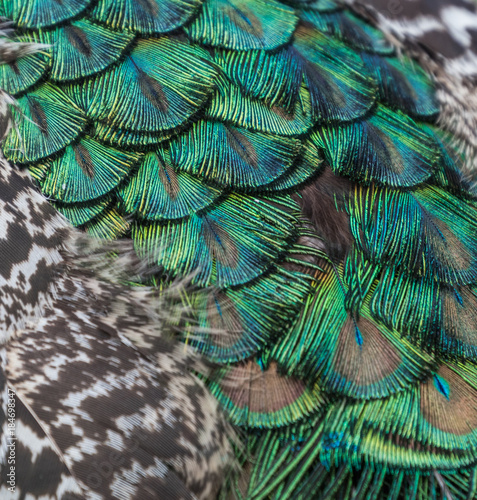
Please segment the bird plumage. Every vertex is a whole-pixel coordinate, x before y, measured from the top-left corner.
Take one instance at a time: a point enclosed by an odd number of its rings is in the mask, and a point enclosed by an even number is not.
[[[56,210],[93,239],[74,231],[51,209],[49,217],[61,222],[49,258],[56,273],[48,301],[41,303],[38,323],[5,340],[4,381],[18,389],[30,428],[40,424],[45,449],[57,441],[55,475],[66,466],[74,481],[74,494],[88,498],[212,498],[228,499],[473,498],[477,495],[477,198],[471,142],[447,116],[452,108],[442,104],[452,90],[432,52],[403,54],[358,8],[358,14],[330,0],[303,1],[295,0],[120,0],[15,0],[0,2],[0,14],[13,21],[19,41],[40,44],[39,51],[24,54],[0,69],[0,86],[17,100],[11,111],[15,123],[1,146],[7,159],[29,172]],[[126,466],[110,464],[111,475],[102,478],[95,497],[86,479],[95,472],[90,456],[103,457],[118,440],[131,439],[147,426],[145,445],[124,454]],[[124,241],[99,255],[110,268],[127,266],[118,276],[108,276],[83,247],[65,245],[61,230],[85,239],[95,252],[98,238]],[[157,294],[178,280],[188,279],[180,294],[179,319],[157,314]],[[40,499],[40,488],[61,499],[60,491],[33,479],[25,491]],[[74,380],[85,381],[90,402],[86,410]],[[49,205],[27,185],[17,191],[30,194],[42,208]],[[25,304],[16,284],[11,301]],[[186,415],[170,419],[169,413],[184,406]],[[212,395],[227,414],[237,433],[231,430]],[[18,319],[27,322],[29,311],[19,308]],[[198,361],[182,344],[192,347],[204,360]],[[61,427],[61,415],[68,415],[69,429]],[[177,346],[163,338],[173,330]],[[19,176],[5,165],[3,176]],[[20,245],[12,238],[5,240],[11,249]]]

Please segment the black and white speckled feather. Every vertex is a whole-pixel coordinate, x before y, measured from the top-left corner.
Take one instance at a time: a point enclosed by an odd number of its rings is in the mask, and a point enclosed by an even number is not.
[[[149,313],[167,305],[154,291],[147,289],[132,290],[122,285],[96,278],[93,272],[83,267],[90,257],[83,259],[77,252],[89,248],[82,235],[76,234],[29,183],[29,179],[3,162],[0,169],[0,222],[2,229],[0,275],[2,279],[1,326],[4,357],[2,377],[16,394],[18,451],[22,465],[15,493],[9,492],[5,476],[0,491],[0,498],[43,498],[42,493],[54,498],[66,498],[61,492],[68,491],[82,498],[100,499],[191,498],[209,498],[219,487],[223,473],[229,466],[229,433],[215,400],[200,381],[189,371],[183,347],[176,346],[162,334],[162,322]],[[1,453],[5,457],[8,451],[4,438]]]
[[[103,266],[96,265],[112,247],[102,249],[100,244],[75,231],[35,189],[27,176],[0,158],[0,388],[1,394],[0,499],[138,499],[157,498],[180,499],[210,498],[216,493],[231,462],[230,432],[216,401],[189,368],[192,364],[182,346],[175,345],[165,334],[169,311],[167,300],[152,289],[132,289],[113,280],[118,277],[104,271]],[[15,410],[15,448],[17,476],[15,490],[9,489],[8,462],[12,437],[7,418],[8,391],[14,391]],[[141,270],[142,262],[131,259],[129,245],[118,243],[114,249],[119,255],[113,266],[127,275]],[[4,130],[10,127],[8,105],[2,99]]]
[[[348,3],[359,6],[372,16],[383,31],[393,36],[407,48],[426,51],[431,57],[441,61],[446,72],[463,78],[477,76],[477,17],[476,4],[471,0],[348,0]]]
[[[27,175],[9,168],[4,161],[0,173],[0,256],[0,312],[1,340],[6,341],[5,335],[24,328],[26,323],[37,317],[55,294],[55,288],[58,284],[64,260],[61,254],[62,242],[72,234],[65,220],[58,216],[53,209],[33,187]]]

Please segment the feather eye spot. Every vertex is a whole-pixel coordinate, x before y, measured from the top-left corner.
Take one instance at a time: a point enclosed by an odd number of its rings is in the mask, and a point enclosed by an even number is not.
[[[334,359],[334,369],[336,373],[347,381],[354,381],[363,386],[372,386],[393,375],[399,368],[403,360],[399,352],[389,340],[385,338],[376,326],[369,320],[362,318],[357,323],[350,316],[344,324],[340,334],[336,353]],[[376,363],[376,359],[380,359],[380,364]]]
[[[232,300],[231,300],[222,292],[217,292],[212,294],[208,299],[206,309],[207,323],[212,332],[220,332],[220,334],[213,336],[213,345],[218,346],[222,349],[228,349],[233,350],[239,342],[244,332],[244,329],[240,315]]]
[[[474,384],[471,384],[460,375],[461,369],[456,367],[457,372],[444,363],[433,377],[433,382],[421,383],[420,410],[423,417],[429,424],[443,432],[456,436],[465,436],[477,430],[477,415],[475,408],[477,397],[477,391]]]

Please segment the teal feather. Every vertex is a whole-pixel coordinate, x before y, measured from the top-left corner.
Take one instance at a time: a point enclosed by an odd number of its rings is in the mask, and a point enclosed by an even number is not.
[[[437,283],[434,279],[422,278],[416,278],[401,273],[395,269],[388,268],[381,278],[373,294],[370,305],[373,315],[391,327],[409,335],[421,344],[424,348],[433,350],[445,358],[477,360],[477,293],[475,286],[469,287],[450,287]]]
[[[427,74],[413,61],[405,57],[396,58],[391,56],[386,58],[370,54],[362,54],[363,61],[378,83],[380,101],[393,109],[399,109],[416,118],[431,119],[437,116],[439,112],[439,105],[435,93],[434,85]]]
[[[200,176],[208,181],[225,186],[233,185],[239,188],[250,190],[271,183],[286,171],[294,163],[301,149],[300,141],[296,139],[255,132],[216,122],[199,121],[192,126],[187,133],[179,136],[177,140],[171,141],[171,156],[174,163],[182,170],[194,175]]]
[[[49,68],[50,62],[50,54],[46,47],[39,51],[27,54],[13,61],[7,61],[0,65],[0,88],[12,95],[17,95],[29,89],[40,81],[44,76]],[[19,43],[40,43],[39,37],[34,33],[29,33],[16,37],[15,41]]]
[[[18,27],[34,29],[48,27],[67,20],[81,13],[91,4],[92,0],[28,0],[28,3],[21,0],[1,0],[0,5],[0,16],[13,20]]]
[[[450,190],[453,193],[465,196],[472,196],[475,200],[477,197],[477,184],[473,183],[469,175],[466,175],[465,160],[465,155],[460,149],[456,140],[449,134],[435,127],[427,126],[424,128],[427,133],[432,134],[439,147],[440,153],[439,160],[433,175],[433,181],[438,185]]]
[[[356,49],[368,52],[386,55],[391,55],[394,51],[392,45],[388,42],[383,33],[349,12],[341,12],[325,13],[312,9],[308,9],[307,6],[301,12],[301,19],[312,24],[319,30],[347,44]]]
[[[356,201],[350,204],[351,228],[353,235],[363,250],[371,259],[381,262],[389,262],[421,276],[433,277],[448,284],[471,284],[477,279],[477,247],[473,244],[477,226],[475,202],[458,199],[453,195],[438,188],[430,187],[423,187],[411,192],[371,188],[360,188]]]
[[[359,56],[345,46],[331,39],[308,23],[301,23],[296,30],[293,44],[290,49],[303,76],[310,93],[311,105],[311,111],[314,121],[343,121],[354,120],[365,115],[374,103],[375,97],[375,83]]]
[[[209,45],[239,50],[258,49],[274,49],[288,42],[292,35],[298,20],[293,10],[274,0],[214,0],[205,3],[199,16],[186,29],[187,34],[192,40]]]
[[[354,314],[355,317],[359,317],[360,311],[366,298],[376,284],[376,281],[379,277],[382,271],[381,266],[376,263],[370,262],[354,245],[349,252],[346,261],[346,265],[344,273],[344,280],[348,288],[345,299],[344,305],[346,310]]]
[[[302,85],[299,97],[293,111],[277,105],[270,107],[263,101],[243,95],[238,87],[225,80],[221,80],[209,106],[206,110],[206,117],[212,119],[259,132],[265,132],[284,136],[304,134],[312,127],[310,94]]]
[[[89,202],[81,204],[64,204],[53,202],[52,203],[56,210],[69,220],[72,225],[76,227],[82,226],[96,218],[111,205],[111,198],[106,196],[99,200],[95,200],[93,204]]]
[[[452,492],[453,498],[464,500],[472,497],[475,487],[476,467],[451,473],[444,471],[434,474],[414,470],[410,473],[382,465],[375,465],[374,460],[357,464],[356,469],[342,464],[321,464],[317,458],[321,454],[324,459],[326,448],[338,445],[336,438],[338,434],[333,432],[325,441],[322,426],[316,425],[311,431],[300,426],[290,426],[296,432],[281,432],[265,431],[258,436],[250,438],[246,453],[250,459],[251,477],[248,489],[244,490],[241,484],[235,485],[234,492],[238,498],[274,499],[289,498],[304,500],[308,498],[354,498],[362,500],[375,499],[395,500],[399,498],[414,499],[446,499],[445,495],[439,495],[442,486],[447,491]],[[390,454],[400,450],[381,448],[377,445],[375,450],[380,452],[381,461]],[[425,454],[410,450],[409,455],[419,456]],[[332,448],[330,454],[335,455],[339,454]],[[376,439],[382,446],[384,439]],[[437,484],[436,476],[442,484]],[[309,468],[309,474],[304,473]]]
[[[232,82],[240,88],[241,93],[250,97],[262,100],[270,107],[278,106],[284,108],[290,112],[294,110],[299,98],[300,89],[303,78],[292,52],[285,48],[280,50],[269,52],[261,50],[235,51],[216,51],[215,60],[223,69]]]
[[[396,113],[384,107],[379,107],[373,116],[364,121],[358,121],[348,124],[321,128],[312,136],[317,146],[324,148],[326,158],[335,173],[348,176],[364,183],[374,181],[396,187],[407,187],[419,184],[430,178],[439,152],[438,146],[431,136],[427,135],[412,119],[400,113]]]
[[[440,345],[443,356],[448,358],[469,359],[473,361],[477,361],[477,288],[474,284],[473,286],[453,289],[445,288],[441,292],[438,312],[440,313],[439,318],[441,322],[440,329]]]
[[[211,85],[216,72],[208,55],[203,49],[191,46],[172,38],[165,37],[158,39],[150,39],[140,40],[129,56],[120,64],[93,78],[68,87],[68,93],[87,114],[90,119],[109,122],[113,126],[120,129],[125,127],[129,130],[156,133],[177,127],[193,115],[206,101],[211,91]]]
[[[301,10],[306,9],[324,13],[329,12],[333,12],[338,11],[342,9],[341,5],[337,2],[333,0],[287,0],[285,3],[292,5],[297,8]]]
[[[310,107],[313,120],[349,120],[364,115],[374,102],[374,84],[360,57],[340,43],[334,41],[308,24],[301,24],[296,30],[293,45],[283,50],[273,53],[261,52],[230,52],[218,55],[217,59],[233,82],[238,85],[243,93],[252,97],[262,99],[270,106],[282,106],[290,112],[299,104],[301,84],[304,80],[310,94]],[[231,91],[222,90],[222,94],[229,96]]]
[[[476,366],[465,366],[446,362],[429,380],[416,385],[413,389],[399,392],[389,398],[367,402],[356,402],[345,405],[335,404],[325,419],[325,433],[332,431],[338,435],[343,446],[340,451],[343,457],[348,452],[357,458],[361,454],[367,456],[367,462],[382,463],[390,467],[412,467],[425,469],[431,464],[440,469],[455,470],[473,463],[476,458],[477,451],[473,445],[474,436],[477,431],[476,404]],[[388,450],[385,456],[377,451],[385,436],[390,436]],[[404,449],[401,454],[396,451],[400,448]],[[419,454],[428,459],[418,459]],[[350,440],[350,430],[353,435]]]
[[[111,239],[112,236],[116,239],[124,236],[130,229],[130,224],[113,205],[101,212],[97,216],[86,223],[82,228],[95,238],[104,239]]]
[[[146,153],[136,175],[119,191],[119,195],[123,202],[125,212],[148,220],[177,219],[191,215],[211,205],[220,195],[221,191],[213,187],[205,186],[197,179],[183,172],[178,172],[171,162],[169,152],[160,147],[154,152]]]
[[[126,177],[141,158],[141,154],[122,151],[106,146],[86,137],[84,139],[67,147],[62,155],[48,163],[48,171],[40,183],[42,189],[45,194],[55,200],[60,200],[65,203],[79,203],[98,198],[112,191]]]
[[[292,167],[276,180],[266,186],[267,189],[273,191],[289,190],[305,184],[322,172],[323,168],[323,160],[320,149],[319,151],[312,141],[306,141],[302,154]]]
[[[278,341],[272,352],[272,356],[286,371],[289,375],[297,375],[312,380],[319,380],[323,389],[357,398],[382,398],[407,388],[415,381],[424,377],[430,368],[431,359],[423,353],[419,353],[410,343],[400,337],[398,332],[378,323],[372,318],[367,305],[362,307],[360,318],[356,319],[347,312],[345,306],[346,289],[338,271],[328,264],[324,264],[323,271],[307,300],[298,320],[288,334]],[[380,359],[379,365],[374,361]]]
[[[133,131],[125,129],[121,129],[104,122],[96,122],[94,127],[93,134],[94,138],[100,141],[113,146],[126,149],[131,148],[146,147],[156,145],[170,138],[171,136],[171,131],[163,131],[156,133],[151,133],[140,131]]]
[[[17,126],[11,130],[2,145],[5,156],[13,162],[22,163],[34,162],[58,152],[84,132],[86,125],[86,118],[83,113],[67,96],[61,89],[49,83],[45,83],[33,91],[18,99],[17,104],[19,112],[16,120]]]
[[[181,26],[194,16],[201,5],[202,0],[99,0],[96,5],[91,14],[92,18],[118,31],[129,31],[138,32],[142,34],[156,34],[169,32],[174,30]]]
[[[265,199],[259,200],[233,194],[210,211],[192,216],[185,221],[176,223],[169,222],[164,225],[152,224],[145,226],[133,225],[132,234],[138,251],[170,272],[185,275],[194,273],[193,282],[203,285],[215,284],[220,287],[225,287],[244,283],[263,273],[282,252],[282,248],[294,234],[293,218],[290,212],[295,206],[288,198],[278,199],[275,207]]]
[[[396,268],[388,267],[382,274],[372,295],[370,306],[373,315],[388,326],[417,339],[425,346],[433,348],[438,347],[438,331],[440,311],[439,302],[442,288],[436,280],[425,278],[417,278],[401,272]]]
[[[235,287],[209,294],[199,293],[192,296],[193,308],[198,311],[198,325],[193,325],[187,335],[187,341],[201,351],[211,360],[222,363],[246,359],[267,345],[270,340],[285,333],[292,320],[298,313],[309,288],[309,282],[299,273],[280,269],[271,273],[262,280],[258,280],[249,287]]]
[[[88,21],[80,20],[72,24],[58,28],[53,32],[43,32],[42,41],[46,44],[52,44],[52,57],[51,80],[64,81],[79,79],[96,73],[118,61],[134,38],[133,34],[125,32],[120,33],[106,28],[98,24]]]

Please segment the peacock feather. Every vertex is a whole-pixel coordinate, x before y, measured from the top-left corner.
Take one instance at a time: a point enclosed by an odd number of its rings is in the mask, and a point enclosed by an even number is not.
[[[233,444],[236,467],[220,479],[220,492],[203,485],[208,481],[162,489],[151,483],[148,498],[209,498],[250,500],[369,499],[477,499],[477,192],[472,149],[459,147],[458,126],[441,121],[443,84],[415,59],[400,52],[385,34],[360,13],[329,0],[0,0],[0,15],[12,20],[16,41],[41,44],[41,49],[0,65],[0,87],[15,97],[14,122],[1,146],[6,158],[31,174],[41,192],[72,225],[99,239],[129,241],[149,271],[131,274],[126,281],[160,288],[185,278],[189,284],[181,299],[187,312],[175,327],[175,339],[199,352],[209,370],[200,370],[189,360],[238,432]],[[120,481],[107,480],[98,493],[84,481],[89,469],[73,469],[84,488],[84,498],[138,498]],[[130,345],[154,357],[164,347],[134,332]],[[24,485],[20,493],[39,500],[51,476]],[[41,398],[31,398],[32,409],[41,411]],[[119,475],[121,464],[111,465]]]

